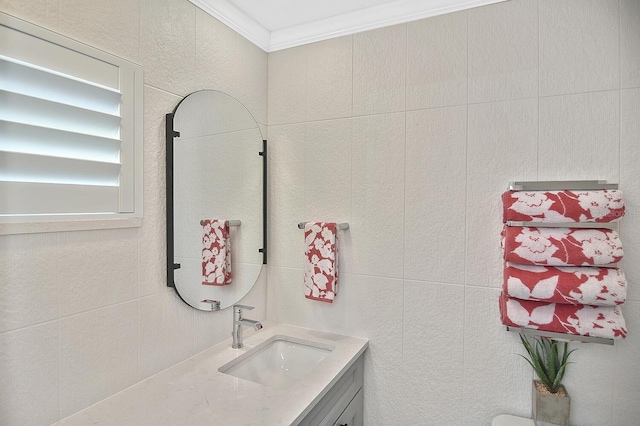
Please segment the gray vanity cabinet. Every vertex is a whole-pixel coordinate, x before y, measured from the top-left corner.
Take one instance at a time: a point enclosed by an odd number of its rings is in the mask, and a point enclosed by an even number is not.
[[[363,361],[364,355],[361,355],[355,362],[339,379],[336,383],[299,424],[301,426],[363,426]]]

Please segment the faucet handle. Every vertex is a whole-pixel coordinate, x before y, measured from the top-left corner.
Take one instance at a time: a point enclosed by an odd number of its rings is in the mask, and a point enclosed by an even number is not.
[[[240,311],[244,309],[247,310],[253,310],[254,308],[255,307],[251,306],[237,304],[233,306],[235,312],[236,311]]]

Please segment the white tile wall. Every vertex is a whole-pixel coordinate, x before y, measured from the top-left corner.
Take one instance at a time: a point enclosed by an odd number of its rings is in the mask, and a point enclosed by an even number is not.
[[[620,78],[619,57],[619,0],[540,0],[540,64],[540,95],[543,96],[614,89],[619,88]]]
[[[620,5],[620,68],[621,88],[640,87],[640,59],[637,53],[640,49],[640,2],[633,0],[621,0]]]
[[[538,89],[538,0],[512,0],[490,7],[482,7],[469,10],[469,103],[487,102],[491,101],[537,97]]]
[[[407,32],[406,25],[397,25],[379,30],[366,32],[354,35],[353,40],[353,115],[355,116],[400,111],[405,110],[405,94],[406,60],[407,50],[406,46]]]
[[[532,370],[517,354],[523,353],[517,334],[506,332],[500,324],[497,300],[503,276],[499,237],[502,216],[500,196],[510,181],[546,179],[605,179],[622,184],[628,208],[621,232],[625,249],[630,301],[623,306],[631,337],[613,347],[581,344],[566,381],[574,402],[572,425],[636,425],[640,407],[634,403],[640,391],[636,370],[640,291],[634,288],[638,279],[640,182],[640,95],[637,78],[640,2],[629,0],[513,0],[406,24],[406,66],[401,25],[354,35],[352,55],[347,38],[316,45],[304,47],[269,55],[270,113],[275,123],[296,122],[290,126],[269,126],[269,133],[282,151],[271,170],[274,205],[269,215],[275,227],[269,235],[277,249],[276,266],[269,266],[268,317],[294,324],[369,337],[371,346],[365,357],[365,425],[487,425],[499,413],[530,416]],[[308,301],[302,297],[302,235],[293,227],[301,210],[306,217],[351,221],[340,248],[348,264],[334,305]],[[399,79],[405,72],[406,107],[396,110],[403,89]],[[300,100],[306,59],[307,92],[319,94]],[[303,181],[306,189],[304,200],[298,194]],[[349,116],[349,98],[353,96],[352,112]]]
[[[0,11],[50,29],[143,65],[145,75],[144,102],[144,218],[142,227],[130,229],[0,236],[0,425],[49,425],[227,338],[231,329],[230,310],[216,313],[194,311],[183,304],[166,284],[165,211],[165,117],[187,92],[206,87],[225,91],[241,99],[258,120],[266,124],[267,100],[267,54],[185,0],[175,1],[134,0],[109,2],[67,0],[17,1],[0,0]],[[266,315],[266,269],[245,302],[258,306],[251,316],[262,320]]]
[[[463,11],[414,22],[407,24],[407,71],[406,106],[407,110],[465,104],[467,100],[467,11]]]

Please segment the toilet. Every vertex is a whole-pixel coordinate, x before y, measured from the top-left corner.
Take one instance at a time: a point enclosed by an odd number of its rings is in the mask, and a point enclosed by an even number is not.
[[[510,415],[504,414],[496,417],[492,420],[491,426],[535,426],[535,422],[531,419]]]

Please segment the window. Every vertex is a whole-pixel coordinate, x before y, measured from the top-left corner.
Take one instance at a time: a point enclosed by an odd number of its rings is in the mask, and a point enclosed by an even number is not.
[[[97,219],[142,218],[142,67],[7,15],[0,14],[0,224],[83,221]],[[4,226],[4,233],[13,228]]]

